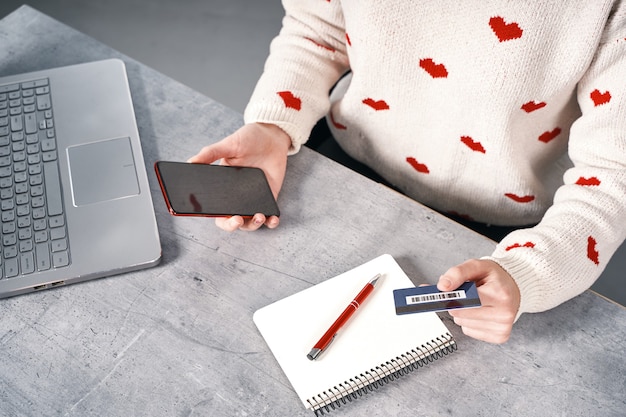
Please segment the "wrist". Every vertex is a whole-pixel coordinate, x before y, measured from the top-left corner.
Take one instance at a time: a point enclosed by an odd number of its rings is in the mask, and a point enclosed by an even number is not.
[[[263,123],[257,122],[256,124],[264,131],[264,135],[271,137],[273,144],[282,150],[287,154],[291,150],[293,146],[291,137],[282,129],[278,126],[273,124],[267,123]]]

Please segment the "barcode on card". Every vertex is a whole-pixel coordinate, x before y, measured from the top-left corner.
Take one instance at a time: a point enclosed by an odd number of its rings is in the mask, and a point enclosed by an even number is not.
[[[463,290],[456,290],[458,291],[433,293],[431,294],[417,295],[406,297],[406,303],[407,305],[427,303],[455,299],[462,299],[466,298],[466,292]]]

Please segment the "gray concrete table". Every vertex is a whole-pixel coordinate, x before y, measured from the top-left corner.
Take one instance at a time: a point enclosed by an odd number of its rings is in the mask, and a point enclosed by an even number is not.
[[[432,282],[449,267],[465,259],[491,253],[494,243],[444,218],[430,210],[307,149],[289,159],[287,178],[279,200],[282,212],[281,226],[275,230],[231,234],[218,230],[210,219],[170,217],[152,173],[152,163],[157,159],[184,160],[205,144],[219,139],[242,124],[240,115],[94,40],[26,6],[0,20],[0,75],[119,56],[126,63],[163,246],[163,262],[156,268],[0,301],[0,416],[309,416],[252,322],[254,310],[320,282],[387,252],[393,255],[415,283]],[[339,416],[624,416],[626,412],[626,310],[589,291],[548,313],[522,316],[508,344],[496,346],[466,338],[446,315],[442,315],[459,343],[458,351],[332,413]]]

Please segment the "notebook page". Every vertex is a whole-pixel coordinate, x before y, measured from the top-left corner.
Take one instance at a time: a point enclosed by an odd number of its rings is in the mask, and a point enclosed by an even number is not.
[[[390,255],[383,255],[354,269],[260,309],[254,315],[254,321],[305,407],[310,408],[307,400],[335,386],[400,355],[446,334],[448,330],[435,313],[426,313],[396,316],[392,290],[414,286],[410,280]],[[369,280],[378,273],[384,275],[374,291],[341,330],[328,348],[314,361],[309,360],[306,355],[344,309]]]

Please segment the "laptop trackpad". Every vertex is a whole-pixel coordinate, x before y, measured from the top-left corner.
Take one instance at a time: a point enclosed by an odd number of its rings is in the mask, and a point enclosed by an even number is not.
[[[139,187],[130,140],[128,137],[108,140],[75,146],[68,148],[72,193],[75,206],[81,206],[135,195],[139,194]]]

